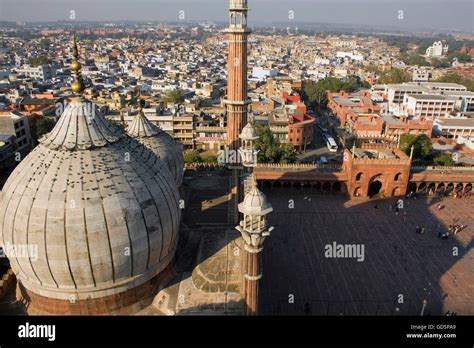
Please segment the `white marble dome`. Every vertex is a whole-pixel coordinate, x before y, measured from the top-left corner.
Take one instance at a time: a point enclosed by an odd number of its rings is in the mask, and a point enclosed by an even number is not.
[[[150,151],[136,141],[127,136],[97,111],[91,116],[91,104],[77,98],[68,105],[52,132],[40,140],[40,144],[20,163],[10,176],[4,187],[0,200],[0,242],[4,245],[24,245],[37,246],[37,254],[22,258],[7,254],[13,269],[26,289],[43,296],[56,299],[70,299],[72,294],[78,299],[97,298],[123,292],[149,281],[169,265],[176,251],[180,218],[179,195],[175,181],[167,167]]]
[[[264,193],[259,190],[256,183],[255,181],[250,191],[245,195],[243,202],[238,205],[238,211],[245,215],[262,216],[267,214],[273,211],[272,205],[268,201]]]
[[[184,173],[184,166],[183,149],[182,145],[177,142],[168,134],[155,125],[151,123],[143,113],[139,112],[135,117],[131,125],[127,129],[127,134],[142,144],[152,152],[165,163],[166,163],[174,178],[179,188],[182,184]]]
[[[245,140],[257,140],[259,137],[255,128],[251,123],[247,123],[247,125],[243,128],[241,133],[239,136],[240,139]]]

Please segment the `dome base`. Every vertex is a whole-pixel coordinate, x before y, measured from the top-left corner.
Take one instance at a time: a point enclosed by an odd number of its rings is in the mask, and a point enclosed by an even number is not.
[[[132,315],[137,313],[147,306],[151,304],[155,295],[169,284],[175,274],[174,269],[174,259],[165,269],[152,279],[136,287],[121,293],[111,295],[104,297],[87,300],[78,300],[73,303],[69,301],[45,297],[28,290],[20,284],[19,291],[21,294],[21,302],[23,302],[29,315]]]

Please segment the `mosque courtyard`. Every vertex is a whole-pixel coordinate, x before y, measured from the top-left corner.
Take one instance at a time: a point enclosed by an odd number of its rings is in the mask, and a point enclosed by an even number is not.
[[[421,197],[404,201],[404,208],[396,214],[392,206],[396,200],[390,199],[375,201],[348,201],[345,197],[313,194],[302,190],[274,189],[265,191],[274,209],[269,219],[275,230],[264,246],[263,263],[263,278],[260,284],[260,315],[286,314],[343,315],[420,315],[425,301],[424,315],[442,315],[449,311],[459,314],[474,314],[474,275],[473,224],[474,198],[458,199],[446,198],[441,202],[437,199]],[[352,246],[354,251],[363,249],[363,255],[349,255],[326,252],[335,245]],[[437,237],[439,232],[446,232],[450,224],[465,225],[464,229],[455,236],[450,235],[447,241]],[[415,232],[417,225],[425,229],[423,234]]]
[[[264,315],[418,315],[442,315],[449,311],[462,315],[474,314],[474,253],[472,249],[474,233],[473,224],[474,198],[459,199],[445,198],[440,202],[438,198],[421,197],[403,200],[404,206],[396,215],[394,207],[396,199],[350,201],[342,195],[330,195],[299,189],[274,188],[264,190],[275,211],[269,215],[269,222],[275,229],[264,245],[262,278],[259,291],[259,314]],[[188,173],[186,181],[190,192],[184,224],[197,236],[204,230],[227,236],[233,225],[223,220],[230,205],[227,196],[228,178],[215,172]],[[444,241],[437,234],[446,232],[450,224],[465,225],[464,229],[455,236],[451,235]],[[228,259],[235,265],[227,272],[234,273],[240,269],[233,254],[229,253]],[[183,272],[192,272],[197,263],[191,263],[182,268]],[[342,253],[327,251],[336,246],[342,247]],[[424,227],[424,234],[416,233],[416,226]],[[343,254],[349,250],[354,254]],[[222,258],[222,252],[215,255]],[[190,254],[196,254],[195,248]]]

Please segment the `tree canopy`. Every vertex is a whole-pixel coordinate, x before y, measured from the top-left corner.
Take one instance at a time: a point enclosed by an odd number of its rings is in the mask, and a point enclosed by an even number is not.
[[[185,151],[183,155],[185,163],[202,163],[203,161],[198,151],[194,150],[189,150],[191,151]]]
[[[414,150],[413,159],[415,161],[425,161],[430,160],[431,153],[433,149],[432,143],[429,137],[423,134],[417,136],[410,134],[402,134],[400,141],[400,149],[408,155],[410,154],[412,146],[414,146]]]
[[[303,99],[313,108],[318,105],[325,107],[327,106],[327,92],[337,92],[342,91],[351,92],[357,90],[359,86],[358,80],[352,77],[344,79],[340,79],[333,77],[329,77],[318,81],[311,80],[304,82],[303,93]]]
[[[35,57],[33,57],[29,58],[27,62],[30,66],[35,67],[42,65],[50,64],[51,62],[51,61],[47,56],[43,55]]]
[[[164,101],[170,103],[180,103],[184,102],[184,92],[180,89],[176,89],[167,92],[164,97]]]
[[[424,66],[428,66],[431,64],[424,59],[421,55],[417,54],[412,54],[410,55],[406,55],[402,56],[402,60],[407,64],[409,65]]]
[[[47,118],[43,118],[36,121],[34,128],[34,135],[36,138],[36,140],[40,139],[42,136],[48,133],[53,129],[55,125],[55,121],[52,120]]]
[[[258,123],[255,127],[258,134],[260,138],[255,143],[256,150],[259,150],[258,157],[258,163],[292,163],[296,162],[296,155],[293,148],[292,144],[284,144],[280,145],[278,139],[274,137],[272,132],[269,126]]]
[[[443,153],[444,154],[440,154],[435,157],[434,158],[434,163],[439,166],[453,166],[456,164],[452,157],[447,154]]]
[[[381,72],[379,77],[378,82],[382,84],[391,84],[398,83],[409,82],[412,80],[412,76],[404,70],[396,68],[392,68],[392,69],[382,72]]]

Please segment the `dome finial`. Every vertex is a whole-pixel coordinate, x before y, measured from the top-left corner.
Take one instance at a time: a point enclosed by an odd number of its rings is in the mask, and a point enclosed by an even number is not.
[[[252,173],[252,189],[254,189],[254,190],[258,188],[258,184],[257,179],[255,173]]]
[[[71,86],[72,91],[77,95],[79,95],[83,92],[85,88],[83,79],[82,78],[81,69],[82,67],[78,60],[78,56],[79,57],[77,44],[76,33],[74,32],[72,43],[73,57],[73,61],[71,65],[71,71],[74,76],[75,80]]]
[[[141,93],[139,88],[137,86],[137,108],[138,114],[142,115],[143,113],[144,101],[141,97]]]

